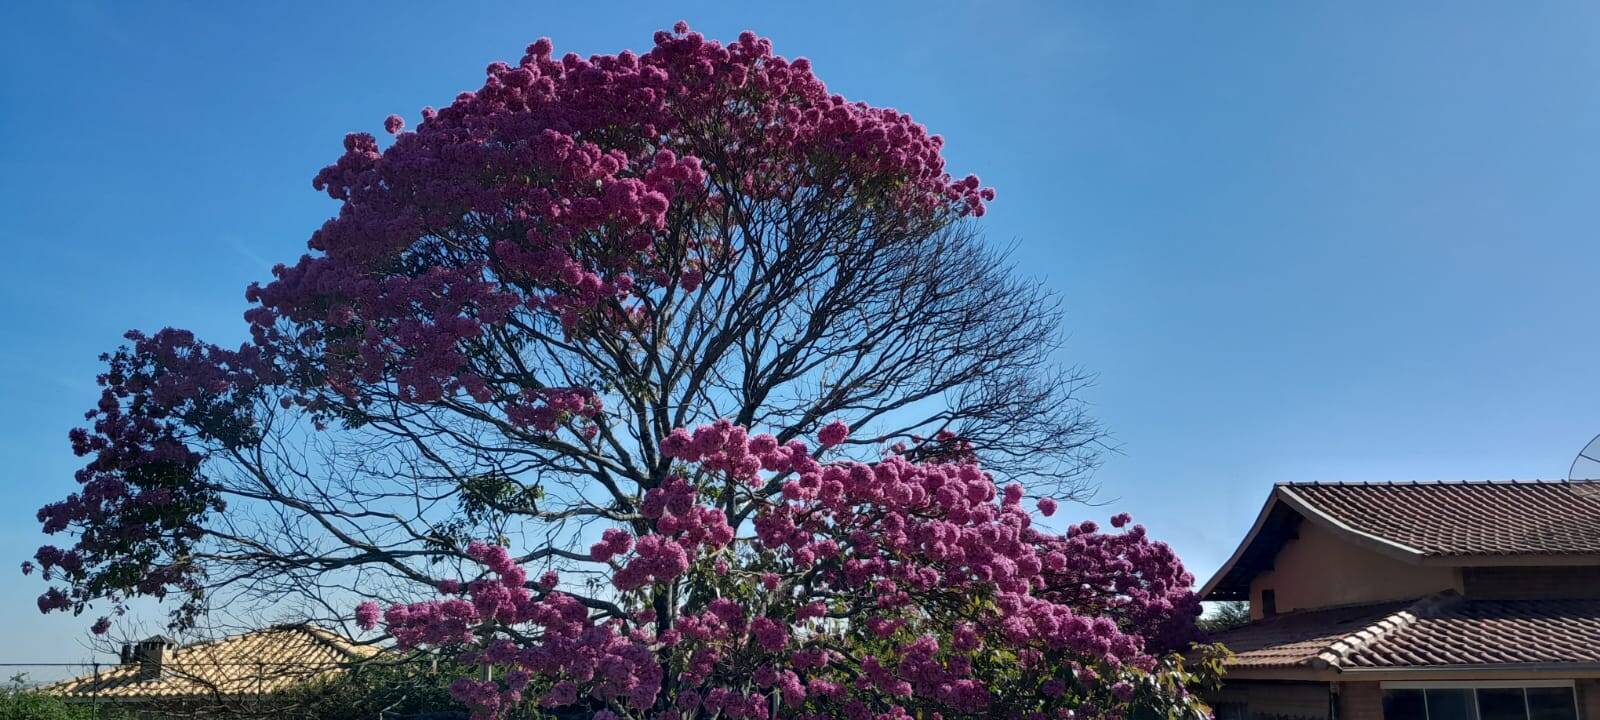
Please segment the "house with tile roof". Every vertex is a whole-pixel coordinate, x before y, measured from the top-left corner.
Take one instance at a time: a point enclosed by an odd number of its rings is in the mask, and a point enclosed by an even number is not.
[[[1211,698],[1219,720],[1304,718],[1322,720],[1600,720],[1600,481],[1570,481],[1276,485],[1239,547],[1200,591],[1205,600],[1248,601],[1252,622],[1213,637],[1233,651],[1224,689]]]
[[[378,651],[313,624],[286,624],[205,642],[182,646],[162,635],[123,646],[119,664],[43,687],[40,691],[76,703],[118,707],[144,717],[207,717],[222,714],[250,715],[268,713],[293,692],[320,681],[329,680],[376,655]]]

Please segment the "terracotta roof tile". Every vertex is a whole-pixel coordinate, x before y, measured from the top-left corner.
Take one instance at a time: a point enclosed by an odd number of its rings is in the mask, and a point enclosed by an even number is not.
[[[1527,600],[1505,601],[1466,599],[1449,592],[1410,601],[1285,614],[1221,633],[1212,638],[1236,652],[1229,666],[1241,668],[1408,668],[1536,663],[1600,663],[1600,600]]]
[[[1415,666],[1532,663],[1600,663],[1600,600],[1525,600],[1509,601],[1461,600],[1421,617],[1381,641],[1346,658],[1345,667],[1411,667]]]
[[[330,631],[311,625],[286,625],[178,648],[163,661],[159,675],[147,675],[139,662],[127,663],[47,686],[42,691],[64,697],[114,699],[157,699],[234,697],[273,694],[341,670],[352,662],[375,655],[376,649],[358,645]]]
[[[1356,530],[1416,550],[1428,556],[1557,555],[1600,555],[1600,481],[1576,482],[1462,482],[1370,484],[1293,484],[1281,486],[1313,507]]]
[[[1344,607],[1284,614],[1258,621],[1214,635],[1212,639],[1224,644],[1236,654],[1228,665],[1235,667],[1275,668],[1305,665],[1340,640],[1379,622],[1410,605],[1410,600],[1370,605]]]

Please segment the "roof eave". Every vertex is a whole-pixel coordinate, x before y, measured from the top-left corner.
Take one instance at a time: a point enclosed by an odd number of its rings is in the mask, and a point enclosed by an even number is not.
[[[1600,565],[1600,554],[1525,553],[1517,554],[1430,555],[1422,559],[1420,564],[1432,566],[1463,567],[1548,566],[1581,566]]]
[[[1208,600],[1256,540],[1274,508],[1280,503],[1293,510],[1301,516],[1361,546],[1412,564],[1421,564],[1429,558],[1423,551],[1358,529],[1321,510],[1293,491],[1289,485],[1276,484],[1246,536],[1228,559],[1199,591],[1200,598]]]
[[[1216,590],[1216,586],[1222,582],[1252,544],[1263,528],[1272,510],[1279,500],[1276,486],[1263,505],[1249,531],[1227,560],[1223,564],[1202,587],[1198,593],[1202,600],[1209,599],[1212,593]]]
[[[1600,679],[1600,663],[1508,663],[1499,664],[1392,667],[1318,668],[1303,664],[1299,665],[1271,667],[1229,667],[1225,674],[1229,681],[1249,680],[1355,682],[1377,681],[1456,680],[1502,680],[1535,679],[1557,677],[1563,679]]]
[[[1358,529],[1318,508],[1293,491],[1289,486],[1280,485],[1275,488],[1275,494],[1280,497],[1285,504],[1299,512],[1304,517],[1328,529],[1333,530],[1358,544],[1395,558],[1414,564],[1421,564],[1427,556],[1424,551]]]

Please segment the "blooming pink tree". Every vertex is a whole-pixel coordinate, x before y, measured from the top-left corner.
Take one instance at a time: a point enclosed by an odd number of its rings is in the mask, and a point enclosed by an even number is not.
[[[554,57],[549,40],[536,41],[517,64],[490,64],[483,87],[423,116],[413,132],[392,115],[388,147],[362,133],[313,182],[342,205],[308,242],[312,252],[248,291],[250,343],[230,351],[176,330],[140,335],[108,358],[101,401],[71,440],[86,461],[76,493],[39,511],[46,530],[74,538],[71,546],[42,548],[30,564],[54,584],[39,600],[42,611],[108,608],[99,631],[135,597],[174,598],[178,626],[236,598],[287,604],[315,618],[340,617],[405,650],[449,652],[483,671],[457,681],[451,692],[483,718],[532,709],[554,716],[683,718],[1118,717],[1140,707],[1195,711],[1174,655],[1189,642],[1198,605],[1174,553],[1119,515],[1106,533],[1089,521],[1051,533],[1035,520],[1080,494],[1099,433],[1073,397],[1080,378],[1050,361],[1059,321],[1052,297],[1017,278],[973,233],[994,191],[945,171],[940,140],[903,114],[830,95],[804,59],[786,60],[750,32],[724,46],[678,25],[644,54]]]

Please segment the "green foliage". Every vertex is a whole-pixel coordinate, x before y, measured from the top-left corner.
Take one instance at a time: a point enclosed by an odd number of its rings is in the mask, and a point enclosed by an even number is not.
[[[71,706],[56,698],[29,691],[8,691],[0,695],[0,720],[87,720],[90,716],[87,708]]]
[[[59,698],[41,693],[31,686],[25,673],[18,673],[11,677],[9,685],[0,690],[0,720],[90,720],[92,713],[91,707],[70,705]]]
[[[1250,608],[1248,603],[1239,601],[1216,602],[1212,612],[1208,613],[1199,619],[1197,624],[1201,631],[1207,634],[1213,634],[1250,623]]]
[[[1209,720],[1212,716],[1211,708],[1203,701],[1202,695],[1220,689],[1226,659],[1230,653],[1220,645],[1205,645],[1195,644],[1187,654],[1172,654],[1164,658],[1150,671],[1132,671],[1124,677],[1135,685],[1134,695],[1129,704],[1131,720]]]
[[[450,697],[448,687],[454,679],[473,674],[471,669],[446,660],[433,661],[424,658],[403,662],[377,662],[357,667],[335,678],[301,689],[277,716],[286,720],[460,720],[467,716],[462,705]]]

